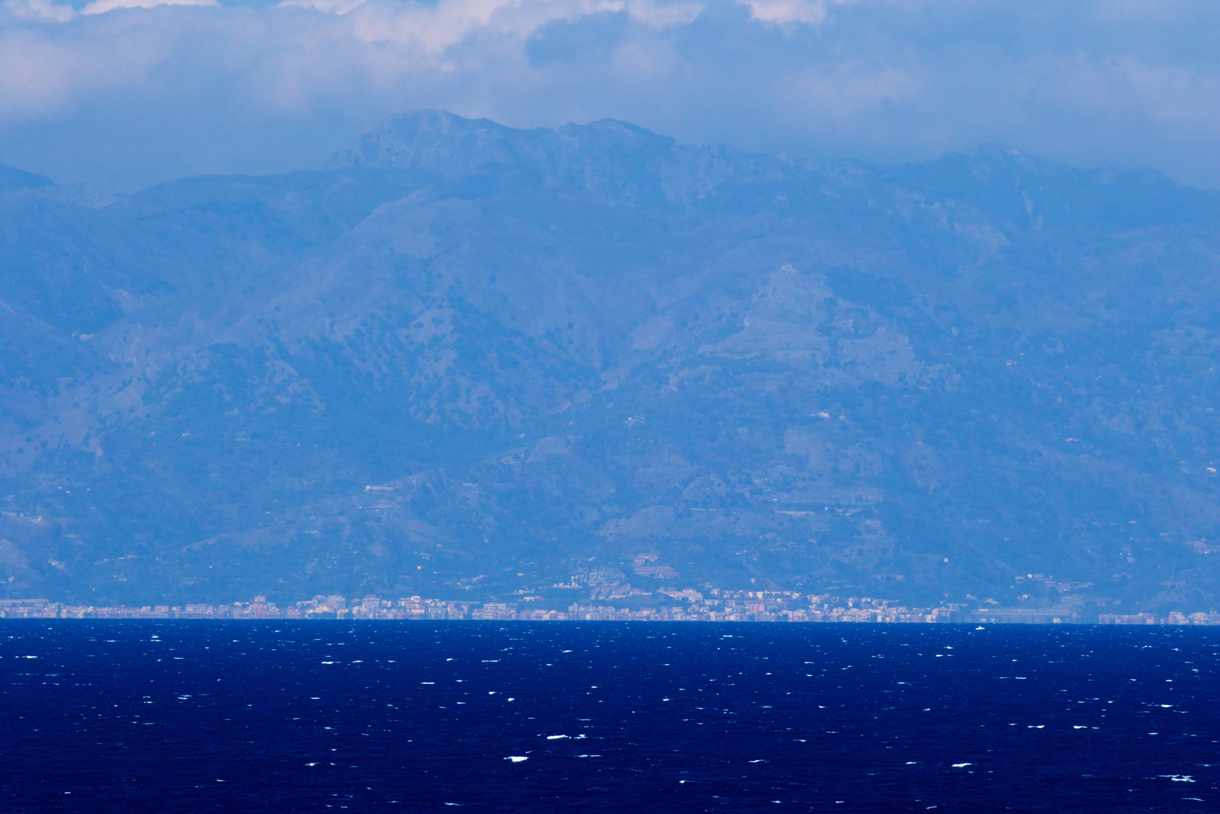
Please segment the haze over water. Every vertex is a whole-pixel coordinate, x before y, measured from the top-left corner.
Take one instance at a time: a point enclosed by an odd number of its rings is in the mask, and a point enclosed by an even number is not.
[[[332,810],[618,811],[1207,811],[1216,807],[1220,734],[1215,707],[1220,638],[1206,630],[1037,626],[823,626],[468,623],[29,622],[0,623],[0,757],[6,770],[0,805],[6,812],[317,811]]]

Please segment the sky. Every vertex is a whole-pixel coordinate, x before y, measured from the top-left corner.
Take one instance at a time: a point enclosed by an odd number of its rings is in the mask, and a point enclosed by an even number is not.
[[[1193,186],[1220,189],[1220,3],[1138,0],[593,0],[303,0],[217,4],[216,0],[0,0],[0,162],[112,191],[129,191],[172,178],[205,173],[267,173],[323,167],[328,156],[388,115],[431,106],[524,128],[611,118],[626,120],[690,143],[721,143],[748,150],[886,162],[916,161],[983,143],[999,143],[1077,166],[1148,167]]]

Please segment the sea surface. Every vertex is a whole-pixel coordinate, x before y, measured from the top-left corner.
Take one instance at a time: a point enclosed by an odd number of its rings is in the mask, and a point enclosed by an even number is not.
[[[0,620],[0,812],[164,812],[465,811],[543,812],[1220,811],[1220,633],[1206,628],[1159,627],[593,623],[76,621]]]

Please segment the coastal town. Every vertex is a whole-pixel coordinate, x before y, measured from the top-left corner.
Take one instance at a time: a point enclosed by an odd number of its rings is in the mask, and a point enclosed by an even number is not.
[[[258,595],[249,603],[118,606],[77,605],[38,599],[0,599],[0,619],[141,619],[282,620],[551,621],[713,622],[860,623],[885,624],[1058,624],[1091,623],[1117,625],[1220,625],[1220,612],[1105,614],[1086,619],[1074,606],[1039,608],[973,608],[955,603],[929,608],[908,607],[886,600],[777,591],[710,591],[707,595],[690,589],[659,591],[670,603],[649,607],[621,607],[610,604],[570,604],[564,611],[538,607],[540,597],[530,596],[518,602],[468,602],[411,596],[389,600],[370,595],[351,602],[341,595],[320,596],[283,605]]]

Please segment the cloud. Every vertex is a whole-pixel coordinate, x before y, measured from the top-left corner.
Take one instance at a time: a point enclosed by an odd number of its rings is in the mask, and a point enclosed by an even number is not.
[[[1083,165],[1113,164],[1155,167],[1191,183],[1220,187],[1220,58],[1209,34],[1220,28],[1220,7],[1156,0],[1009,3],[985,0],[287,0],[273,9],[154,3],[150,0],[94,0],[79,14],[50,0],[4,0],[0,7],[0,160],[67,179],[126,189],[186,173],[275,171],[322,165],[328,154],[386,115],[417,107],[441,107],[518,126],[552,125],[608,117],[626,119],[688,141],[728,143],[751,149],[901,162],[985,141],[1009,143],[1036,154]]]
[[[77,15],[77,11],[70,5],[57,4],[50,0],[4,0],[0,7],[11,16],[19,19],[46,22],[66,22]],[[217,0],[94,0],[85,5],[79,12],[84,15],[95,15],[119,9],[146,9],[164,5],[185,5],[214,6],[218,5]]]
[[[850,2],[854,0],[741,0],[742,4],[750,8],[752,18],[763,22],[784,25],[788,25],[800,23],[816,25],[825,21],[828,15],[828,5]]]
[[[81,12],[84,15],[95,15],[119,9],[146,9],[164,5],[178,6],[215,6],[219,4],[214,0],[94,0],[84,7]]]
[[[363,4],[366,0],[284,0],[278,4],[278,8],[291,8],[312,9],[320,12],[340,15],[345,14]]]
[[[56,4],[51,0],[5,0],[0,5],[0,10],[17,19],[47,22],[65,22],[75,16],[75,11],[69,6]]]

